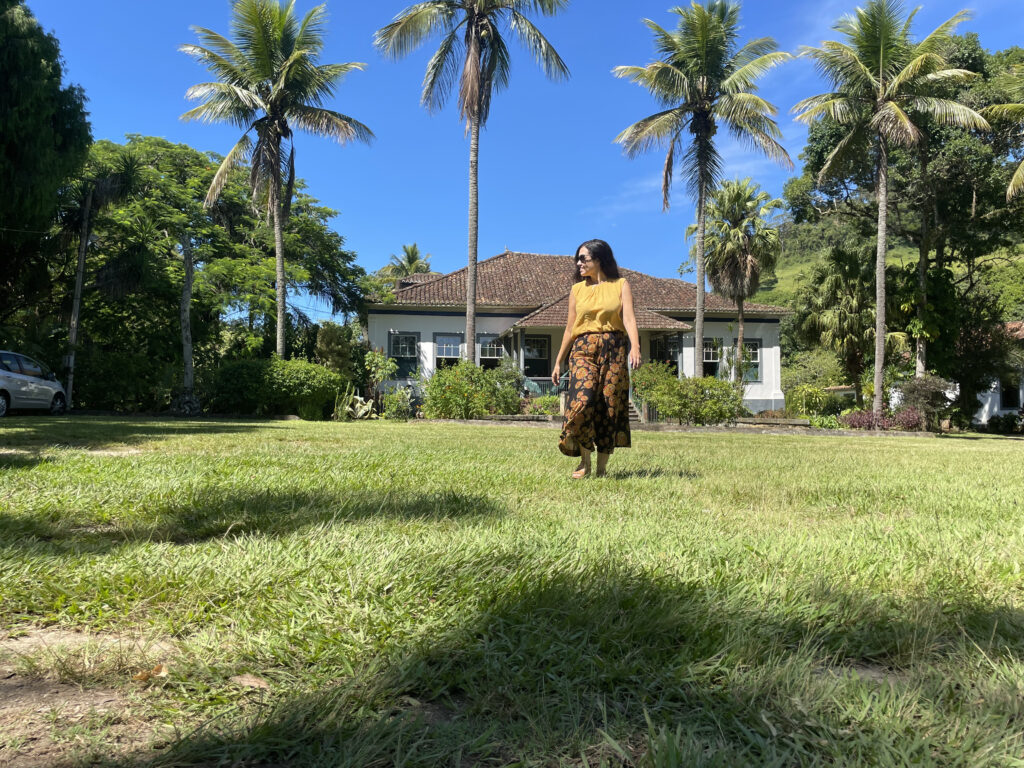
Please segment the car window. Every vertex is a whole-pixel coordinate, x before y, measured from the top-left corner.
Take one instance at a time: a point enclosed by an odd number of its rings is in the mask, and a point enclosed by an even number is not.
[[[15,373],[20,373],[20,367],[15,355],[8,353],[0,353],[0,364],[2,364],[7,371]]]
[[[19,356],[19,361],[21,365],[22,372],[26,375],[39,378],[44,378],[44,373],[40,364],[30,358],[23,356]]]

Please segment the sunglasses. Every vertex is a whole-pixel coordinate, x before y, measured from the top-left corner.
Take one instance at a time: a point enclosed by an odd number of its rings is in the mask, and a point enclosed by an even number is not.
[[[576,258],[576,262],[579,263],[589,263],[593,261],[593,257],[586,257],[580,256]]]

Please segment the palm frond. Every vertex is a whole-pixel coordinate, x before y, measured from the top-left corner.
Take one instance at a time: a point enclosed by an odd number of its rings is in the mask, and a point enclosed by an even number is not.
[[[694,134],[681,162],[681,168],[686,179],[687,189],[694,198],[700,198],[702,192],[707,193],[719,184],[722,174],[722,159],[714,143],[713,138],[707,132],[701,131]]]
[[[374,36],[374,44],[383,55],[393,58],[401,58],[414,50],[437,30],[451,31],[457,22],[460,9],[459,3],[452,0],[429,0],[410,6],[396,16],[393,21],[376,32]]]
[[[354,140],[369,144],[374,140],[374,133],[365,125],[351,117],[332,110],[306,105],[293,105],[288,110],[287,117],[298,128],[315,135],[333,139],[341,145]]]
[[[615,77],[627,79],[646,88],[659,103],[666,105],[692,101],[693,95],[690,82],[686,74],[672,63],[657,61],[644,66],[617,66],[611,71]]]
[[[808,125],[819,119],[826,117],[842,125],[848,125],[854,123],[862,112],[861,105],[839,94],[824,94],[800,101],[792,108],[794,112],[801,110],[793,119]]]
[[[250,84],[250,80],[244,68],[244,60],[241,64],[204,47],[192,44],[184,44],[179,46],[179,50],[195,59],[221,80],[228,83],[244,87]]]
[[[756,81],[772,69],[794,58],[789,52],[776,51],[759,57],[747,63],[735,71],[721,83],[721,90],[726,93],[737,93],[754,90],[756,86]]]
[[[884,94],[885,98],[893,98],[904,90],[907,84],[921,77],[942,69],[945,65],[945,61],[939,55],[932,53],[925,53],[914,58],[892,79],[886,85]]]
[[[990,125],[981,114],[967,106],[954,100],[937,98],[925,96],[919,96],[907,101],[908,106],[913,110],[930,116],[941,124],[975,130],[990,131]]]
[[[1008,186],[1006,197],[1007,202],[1011,201],[1016,197],[1024,192],[1024,161],[1018,165],[1014,173]]]
[[[838,41],[824,41],[821,48],[806,47],[801,50],[801,55],[814,59],[817,71],[832,84],[835,90],[841,83],[845,91],[863,90],[877,93],[881,87],[878,77],[861,58],[855,47]]]
[[[252,148],[252,143],[247,132],[239,140],[229,153],[224,158],[217,170],[204,200],[204,207],[211,208],[219,197],[225,183],[231,170],[245,162],[245,160]]]
[[[421,101],[428,111],[441,110],[451,91],[459,72],[459,61],[461,49],[461,43],[457,26],[447,33],[442,39],[441,43],[429,61],[423,82]]]
[[[996,104],[985,107],[981,112],[983,116],[999,120],[1005,120],[1017,122],[1024,122],[1024,103],[1012,103],[1008,104]]]
[[[676,149],[679,142],[678,132],[670,141],[668,150],[663,167],[662,178],[663,211],[669,210],[670,204],[670,192],[673,175],[674,161]]]
[[[554,80],[569,79],[569,69],[558,53],[535,25],[524,15],[513,9],[511,13],[510,27],[517,35],[524,46],[533,55],[535,60],[546,76]]]
[[[907,113],[897,104],[892,101],[887,101],[877,110],[870,120],[869,124],[876,133],[889,141],[906,146],[912,146],[920,141],[923,136],[922,132]]]
[[[866,140],[866,133],[862,124],[858,124],[840,140],[826,158],[817,177],[817,182],[820,186],[826,179],[834,174],[839,165],[849,158],[855,149]]]
[[[686,108],[673,108],[646,117],[629,126],[617,135],[614,141],[622,145],[627,156],[632,157],[653,147],[663,146],[665,142],[672,139],[685,127],[689,120],[690,114]]]
[[[957,26],[971,18],[971,13],[966,10],[962,10],[946,21],[934,30],[914,47],[918,54],[929,54],[942,55],[947,47],[954,31]]]

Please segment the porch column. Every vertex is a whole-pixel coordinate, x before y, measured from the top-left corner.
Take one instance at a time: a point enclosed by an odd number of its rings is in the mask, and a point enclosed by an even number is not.
[[[684,334],[679,333],[676,335],[677,345],[677,378],[680,379],[684,378],[683,356]]]

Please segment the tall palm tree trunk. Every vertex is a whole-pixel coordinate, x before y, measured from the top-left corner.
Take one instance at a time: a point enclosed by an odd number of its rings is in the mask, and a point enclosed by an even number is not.
[[[466,359],[475,363],[476,359],[475,340],[476,306],[476,273],[478,250],[478,164],[480,124],[479,109],[470,117],[469,204],[468,241],[468,262],[466,280]]]
[[[879,146],[880,151],[877,184],[878,210],[876,266],[876,317],[875,340],[874,383],[873,412],[877,418],[882,414],[884,391],[883,375],[885,360],[886,312],[886,291],[885,278],[887,246],[887,199],[888,195],[887,180],[888,175],[887,162],[887,148],[885,139],[880,137]]]
[[[83,218],[81,224],[72,310],[69,325],[68,350],[65,360],[65,366],[67,373],[65,392],[67,409],[71,410],[73,403],[73,388],[75,359],[84,277],[86,254],[90,233],[90,220],[94,189],[90,186],[83,208]]]
[[[921,178],[926,192],[921,214],[921,232],[919,248],[919,256],[917,272],[918,285],[917,308],[917,317],[920,326],[919,335],[916,340],[915,377],[923,377],[926,371],[927,340],[924,335],[924,328],[927,300],[928,260],[930,248],[929,237],[930,195],[927,191],[929,187],[927,177],[927,156],[922,153],[921,166]]]
[[[696,244],[696,303],[694,329],[695,337],[694,377],[699,378],[704,377],[703,352],[705,292],[704,288],[705,280],[705,235],[706,213],[705,209],[706,191],[702,185],[698,196],[698,214]]]
[[[275,245],[277,318],[276,339],[276,353],[281,359],[285,357],[286,296],[283,235],[283,229],[280,198],[280,176],[276,173],[270,184],[270,192]]]
[[[182,248],[184,268],[184,277],[180,307],[180,318],[183,358],[183,398],[189,398],[193,396],[194,386],[193,347],[190,316],[194,274],[194,263],[191,243],[187,235],[182,242]]]
[[[737,344],[736,353],[736,363],[737,379],[738,385],[742,391],[744,376],[743,360],[744,354],[744,303],[742,297],[737,300],[738,316]]]

